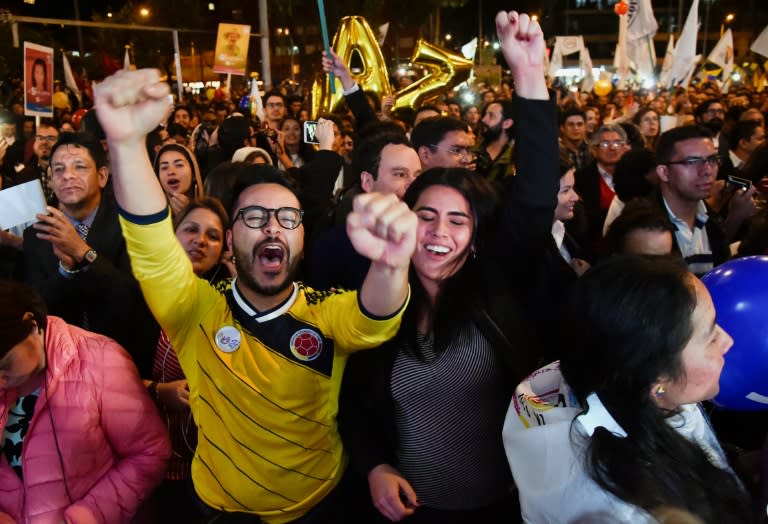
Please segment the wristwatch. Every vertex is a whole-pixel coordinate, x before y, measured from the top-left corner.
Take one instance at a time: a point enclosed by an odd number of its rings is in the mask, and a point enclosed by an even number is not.
[[[99,255],[96,250],[91,248],[85,253],[81,262],[77,265],[77,269],[82,269],[89,265],[94,263]]]

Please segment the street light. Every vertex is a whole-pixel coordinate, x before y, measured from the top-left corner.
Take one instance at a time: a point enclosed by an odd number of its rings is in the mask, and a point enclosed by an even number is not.
[[[725,25],[730,24],[733,20],[735,15],[732,13],[728,13],[720,27],[720,37],[722,38],[724,33],[725,27]]]
[[[150,15],[150,11],[148,8],[144,7],[142,7],[141,9],[140,7],[139,13],[141,17],[146,18]]]
[[[538,15],[535,14],[531,16],[531,20],[535,22],[537,22],[539,18]]]

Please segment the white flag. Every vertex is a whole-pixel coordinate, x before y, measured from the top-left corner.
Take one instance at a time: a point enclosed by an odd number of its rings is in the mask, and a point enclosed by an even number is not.
[[[674,47],[674,35],[670,33],[669,41],[662,64],[662,68],[660,74],[659,83],[665,86],[668,85],[670,78],[669,78],[673,61]]]
[[[127,44],[125,47],[124,61],[123,66],[123,70],[129,70],[133,69],[131,64],[129,52],[129,47]]]
[[[728,29],[712,51],[707,59],[709,61],[719,65],[722,69],[722,80],[724,81],[728,78],[734,67],[734,56],[733,37],[731,29]]]
[[[549,66],[547,70],[547,76],[554,78],[556,77],[558,72],[562,69],[563,61],[562,52],[561,54],[560,47],[556,44],[553,49],[551,57],[549,61]]]
[[[618,41],[615,52],[614,62],[618,75],[618,81],[617,88],[621,90],[625,89],[627,79],[629,75],[630,65],[627,50],[627,36],[628,16],[619,16],[619,26]]]
[[[650,0],[629,0],[627,16],[628,20],[627,31],[627,38],[631,41],[654,35],[658,29],[658,24],[655,18]]]
[[[258,82],[256,78],[252,79],[251,91],[250,95],[255,107],[255,113],[258,118],[260,123],[263,123],[266,119],[262,100],[260,91],[258,87]]]
[[[627,55],[630,61],[634,64],[635,70],[637,75],[644,79],[653,78],[656,64],[656,59],[652,36],[647,36],[640,39],[629,41],[627,45]]]
[[[78,101],[82,104],[82,100],[80,91],[78,87],[66,54],[62,51],[63,61],[63,68],[65,84],[75,95]]]
[[[673,61],[670,71],[667,87],[671,87],[690,77],[689,73],[695,64],[696,52],[696,42],[699,25],[698,20],[698,14],[699,0],[694,0],[679,38],[673,54]]]
[[[461,47],[461,51],[463,56],[468,60],[474,61],[476,51],[478,42],[477,36],[469,42]]]
[[[582,81],[581,88],[581,92],[588,92],[593,89],[595,82],[591,57],[587,47],[585,45],[580,54],[580,66],[583,71],[584,76]]]
[[[379,35],[378,36],[378,42],[380,47],[383,46],[385,40],[388,32],[389,26],[389,22],[386,23],[381,25],[378,28]]]
[[[567,56],[574,53],[579,52],[584,48],[583,36],[556,36],[556,47],[559,45],[562,56]]]
[[[687,89],[689,85],[690,81],[697,66],[703,55],[695,55],[692,61],[691,59],[691,64],[689,69],[681,86]]]
[[[753,43],[749,49],[754,52],[762,55],[768,58],[768,26],[766,26],[755,41]]]
[[[584,42],[582,36],[556,36],[555,45],[550,62],[549,73],[549,77],[555,77],[557,73],[562,67],[562,60],[564,56],[580,52],[584,49]]]

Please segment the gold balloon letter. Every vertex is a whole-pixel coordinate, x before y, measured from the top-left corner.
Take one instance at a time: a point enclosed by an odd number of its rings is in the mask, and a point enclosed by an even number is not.
[[[414,65],[422,65],[428,70],[429,74],[410,85],[400,90],[395,93],[396,99],[394,110],[408,107],[414,109],[437,98],[442,93],[467,79],[474,63],[455,53],[420,39],[414,51],[411,61]]]
[[[360,73],[352,73],[352,77],[364,91],[374,93],[380,98],[391,93],[391,87],[389,81],[386,64],[375,36],[366,20],[359,16],[349,16],[343,18],[334,37],[332,46],[335,52],[349,69],[352,57],[357,53],[363,66]],[[323,79],[315,82],[312,89],[312,114],[315,118],[320,114],[334,111],[343,99],[341,82],[336,78],[336,93],[331,95],[329,75],[324,75]]]

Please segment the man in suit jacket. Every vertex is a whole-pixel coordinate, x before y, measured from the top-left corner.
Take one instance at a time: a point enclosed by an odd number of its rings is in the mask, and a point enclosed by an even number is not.
[[[131,273],[130,263],[119,224],[116,203],[103,191],[109,176],[105,154],[98,140],[86,134],[63,133],[51,150],[51,186],[59,202],[58,207],[49,206],[46,214],[37,215],[38,222],[24,232],[24,279],[44,297],[51,313],[64,318],[67,322],[113,338],[127,349],[134,359],[140,371],[149,374],[152,356],[159,334],[159,328],[146,305],[138,285]]]
[[[765,128],[758,122],[749,120],[747,121],[740,121],[735,124],[731,132],[730,138],[731,146],[727,156],[721,158],[721,163],[717,178],[724,178],[728,175],[740,176],[739,172],[747,163],[751,157],[754,151],[764,143],[766,139]]]
[[[582,168],[577,170],[575,174],[575,189],[581,198],[580,205],[581,209],[577,209],[577,214],[582,213],[586,219],[586,232],[576,232],[576,237],[580,239],[583,246],[588,252],[588,260],[594,260],[602,253],[602,230],[608,210],[615,194],[613,183],[613,176],[617,165],[623,154],[630,149],[627,140],[627,134],[621,126],[615,125],[604,125],[594,134],[591,142],[593,161]]]

